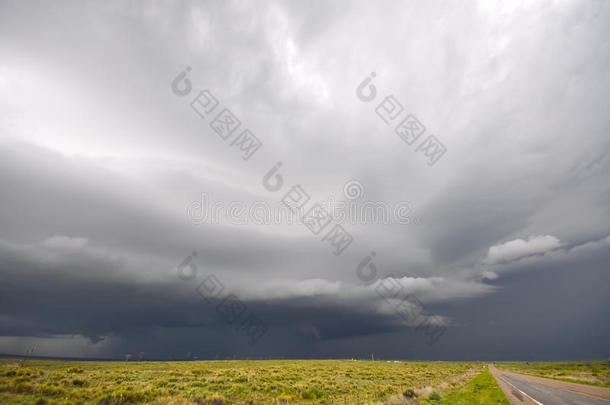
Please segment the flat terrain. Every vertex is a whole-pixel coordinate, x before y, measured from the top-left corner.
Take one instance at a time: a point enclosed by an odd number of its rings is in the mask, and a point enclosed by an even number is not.
[[[589,362],[498,362],[494,364],[501,370],[511,371],[517,373],[555,379],[562,381],[572,382],[606,387],[610,387],[610,361],[593,361]]]
[[[529,405],[533,404],[558,405],[568,404],[591,405],[606,405],[610,404],[610,388],[568,382],[499,370],[492,365],[488,367],[506,395],[511,404],[516,405],[525,404]]]
[[[446,405],[444,404],[459,405],[511,405],[506,397],[500,389],[497,383],[491,373],[485,369],[464,385],[450,390],[444,394],[442,398],[437,402],[428,400],[426,403],[431,404]]]
[[[98,404],[103,405],[140,403],[163,404],[369,404],[508,404],[485,364],[456,362],[401,362],[340,360],[262,361],[129,362],[82,362],[0,359],[0,404]]]

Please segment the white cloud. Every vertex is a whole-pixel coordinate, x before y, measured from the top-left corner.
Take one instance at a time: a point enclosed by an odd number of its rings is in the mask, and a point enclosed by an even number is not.
[[[491,264],[504,263],[520,259],[521,258],[533,255],[543,254],[561,247],[562,245],[559,239],[550,235],[542,236],[530,236],[528,240],[518,239],[506,242],[502,244],[496,245],[490,247],[485,262]]]
[[[241,297],[254,300],[304,299],[321,304],[331,303],[353,307],[376,308],[379,313],[394,313],[396,304],[408,294],[413,294],[423,302],[435,302],[461,298],[470,298],[479,296],[492,292],[495,287],[481,283],[475,280],[459,280],[440,277],[425,278],[421,277],[387,277],[378,280],[369,286],[358,284],[320,279],[292,280],[288,279],[278,280],[271,280],[257,287],[239,288]]]
[[[482,275],[484,279],[493,280],[498,278],[498,274],[492,271],[484,271],[482,274]]]

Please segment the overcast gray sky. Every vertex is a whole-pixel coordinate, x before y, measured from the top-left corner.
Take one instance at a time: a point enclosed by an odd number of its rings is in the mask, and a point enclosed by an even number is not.
[[[610,337],[610,137],[610,3],[603,1],[421,1],[382,2],[304,1],[235,2],[2,1],[0,9],[0,353],[22,354],[33,346],[37,355],[115,358],[140,353],[142,358],[311,357],[363,357],[433,359],[537,359],[608,358]],[[338,256],[323,237],[333,224],[315,236],[304,224],[199,220],[203,203],[262,205],[281,210],[281,198],[298,184],[315,200],[357,205],[367,202],[408,207],[409,220],[342,224],[354,241]],[[388,283],[401,283],[446,330],[434,343],[396,311],[402,297],[383,298],[378,293]],[[411,146],[393,132],[397,122],[410,113],[425,126],[425,133]],[[226,141],[209,126],[222,108],[229,108],[242,124]],[[246,127],[263,143],[247,160],[233,142]],[[375,109],[390,95],[404,107],[398,120],[386,125]],[[203,119],[189,105],[205,89],[220,103]],[[433,165],[418,145],[433,134],[447,150]],[[228,321],[217,307],[230,292],[243,306],[238,319]],[[211,274],[224,286],[222,294],[206,302],[197,288]],[[253,314],[267,331],[252,345],[242,323]],[[375,99],[368,103],[357,96],[357,87],[374,72]],[[176,96],[171,83],[188,66],[191,92]],[[363,282],[356,271],[370,253],[377,275],[370,283]],[[279,161],[282,190],[270,191],[262,180]],[[181,280],[177,267],[195,250],[193,280]],[[360,187],[354,201],[343,190],[351,179]]]

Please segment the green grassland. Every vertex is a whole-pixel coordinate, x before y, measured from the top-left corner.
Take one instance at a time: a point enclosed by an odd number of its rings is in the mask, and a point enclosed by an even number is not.
[[[420,402],[420,404],[433,405],[495,405],[510,405],[506,397],[490,372],[486,369],[480,373],[463,385],[450,390],[442,397],[437,401],[430,400],[425,402]]]
[[[501,362],[495,363],[498,368],[519,373],[555,379],[558,380],[605,387],[610,387],[610,361],[592,361],[588,362]]]
[[[490,382],[486,366],[481,363],[443,362],[404,362],[329,360],[205,361],[181,362],[86,362],[0,359],[0,404],[97,404],[101,405],[124,404],[361,404],[397,404],[458,403],[468,397],[495,398],[503,393]]]

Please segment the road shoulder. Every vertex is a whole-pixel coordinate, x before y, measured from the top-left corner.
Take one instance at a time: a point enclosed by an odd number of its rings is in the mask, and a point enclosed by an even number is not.
[[[549,387],[588,396],[599,399],[610,400],[610,388],[600,387],[582,384],[567,382],[546,378],[515,373],[503,370],[499,370],[492,365],[489,366],[489,367],[497,381],[501,380],[498,374],[499,372],[510,376],[514,376],[523,380],[545,385]]]
[[[491,364],[489,364],[488,368],[491,373],[509,401],[513,405],[539,405],[536,401],[532,399],[524,393],[516,388],[510,385],[500,377],[498,369]]]

